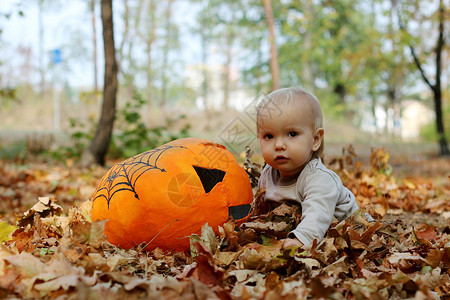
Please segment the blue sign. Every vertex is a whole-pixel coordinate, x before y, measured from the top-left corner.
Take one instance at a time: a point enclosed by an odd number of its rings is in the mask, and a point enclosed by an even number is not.
[[[53,64],[58,64],[62,62],[62,56],[61,51],[58,47],[57,49],[52,50],[51,55],[51,60]]]

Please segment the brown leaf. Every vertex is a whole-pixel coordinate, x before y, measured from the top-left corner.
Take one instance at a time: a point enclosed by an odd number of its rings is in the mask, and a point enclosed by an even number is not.
[[[32,240],[34,235],[34,230],[30,230],[26,231],[25,230],[24,228],[18,228],[12,235],[12,242],[14,242],[19,252],[26,251],[30,252],[34,250],[35,246],[32,244]]]
[[[201,281],[191,277],[190,280],[192,283],[194,291],[195,299],[212,299],[210,300],[218,299],[216,300],[223,299],[230,299],[232,298],[227,298],[225,295],[219,298],[213,290],[206,284]]]
[[[215,263],[223,267],[226,267],[230,265],[237,260],[240,255],[242,252],[242,250],[235,252],[219,252],[214,255]]]
[[[438,267],[440,263],[444,253],[438,249],[430,249],[425,259],[426,263],[433,268],[434,268]]]
[[[435,239],[437,234],[436,227],[437,226],[432,226],[428,224],[422,224],[415,232],[416,236],[423,239],[429,240],[433,240]]]
[[[80,244],[87,243],[89,240],[91,232],[91,223],[87,222],[83,222],[77,221],[78,222],[73,222],[69,225],[72,231],[72,236],[71,238],[75,244]]]
[[[105,241],[106,243],[106,236],[104,233],[105,223],[106,225],[107,220],[95,220],[95,221],[91,223],[91,229],[89,237],[89,245],[90,245],[95,248],[99,248]]]
[[[342,257],[332,264],[327,266],[328,267],[323,268],[323,272],[330,276],[337,277],[342,273],[347,273],[349,269],[349,267],[347,263],[345,261],[346,257],[344,256]]]
[[[224,275],[223,271],[215,267],[212,255],[208,250],[206,246],[199,242],[194,242],[193,245],[197,249],[198,253],[198,258],[196,267],[192,274],[193,277],[208,285],[216,285],[220,284],[223,279]]]
[[[46,272],[61,275],[77,275],[81,276],[85,274],[85,270],[83,268],[74,266],[69,262],[65,256],[59,253],[55,253],[47,263],[46,261]]]
[[[52,292],[62,289],[67,292],[71,287],[77,287],[80,281],[79,280],[79,276],[75,275],[63,275],[65,276],[60,276],[54,279],[40,283],[35,284],[33,288],[41,292],[41,296],[45,296]]]
[[[264,299],[279,299],[282,295],[284,284],[282,280],[281,282],[279,277],[275,272],[271,272],[266,278],[265,285],[266,291],[264,294]]]
[[[289,206],[284,203],[283,203],[277,207],[273,210],[272,209],[272,214],[279,216],[284,216],[291,215],[296,211],[295,206]]]
[[[376,231],[382,227],[382,223],[376,222],[375,223],[371,223],[367,229],[365,230],[361,236],[361,242],[367,245],[369,245],[372,240],[372,238]]]
[[[311,295],[315,298],[317,299],[322,298],[326,299],[330,295],[334,293],[335,289],[332,287],[325,286],[319,278],[312,278],[309,286],[311,289]]]
[[[227,250],[235,250],[239,248],[238,242],[239,238],[238,234],[235,230],[235,226],[236,226],[235,222],[232,220],[230,220],[223,225],[223,227],[225,235],[228,245]]]
[[[80,247],[73,247],[75,248],[66,249],[64,252],[65,257],[67,257],[68,258],[70,262],[74,263],[76,262],[85,254],[82,248]]]
[[[242,261],[246,267],[252,269],[256,269],[261,267],[267,264],[272,258],[277,256],[281,254],[282,245],[283,241],[276,241],[276,242],[268,246],[261,245],[257,243],[253,243],[246,245],[243,252],[241,256]]]
[[[45,272],[46,265],[37,258],[31,254],[26,252],[19,253],[20,254],[4,258],[6,261],[14,267],[17,273],[21,275],[21,277],[26,278],[31,278]]]
[[[244,228],[249,228],[254,230],[257,232],[265,232],[270,231],[275,233],[279,233],[285,231],[289,226],[290,225],[284,222],[246,222],[248,223],[243,223],[241,226]]]
[[[424,258],[423,258],[419,255],[413,255],[409,253],[393,253],[392,255],[387,258],[387,260],[392,267],[393,268],[398,268],[402,270],[406,270],[416,265],[423,265],[426,263]]]
[[[107,220],[97,220],[91,223],[84,221],[76,221],[71,223],[70,225],[72,232],[72,237],[71,237],[75,244],[88,244],[96,248],[101,247],[102,243],[106,242],[106,237],[104,234],[104,228]]]
[[[270,209],[270,208],[268,204],[264,199],[265,193],[266,192],[265,188],[261,188],[263,189],[258,189],[254,197],[254,215],[257,216],[264,215],[268,213]]]
[[[21,217],[17,221],[18,226],[25,226],[29,224],[32,224],[36,214],[42,218],[55,215],[60,215],[63,211],[62,207],[56,204],[56,199],[53,197],[39,197],[37,203]]]
[[[88,274],[94,271],[95,270],[106,272],[110,272],[110,267],[108,266],[107,261],[105,257],[99,253],[90,253],[86,256],[83,256],[83,266]]]
[[[137,288],[142,288],[146,290],[149,289],[150,285],[150,282],[147,280],[142,279],[138,277],[130,277],[130,280],[124,284],[124,289],[127,291],[131,291]]]

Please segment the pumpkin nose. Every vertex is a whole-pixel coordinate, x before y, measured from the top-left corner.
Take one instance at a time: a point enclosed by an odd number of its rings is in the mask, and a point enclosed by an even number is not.
[[[205,191],[205,193],[209,193],[214,187],[217,183],[222,182],[225,175],[225,172],[221,170],[215,169],[209,169],[196,166],[193,166],[196,172],[199,177],[203,187]]]

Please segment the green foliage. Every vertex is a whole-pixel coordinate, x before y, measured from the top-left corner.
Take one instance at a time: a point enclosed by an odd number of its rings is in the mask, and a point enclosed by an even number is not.
[[[148,128],[142,119],[141,114],[141,110],[146,101],[141,97],[136,95],[132,100],[126,103],[125,107],[117,112],[116,119],[115,128],[108,153],[109,158],[127,158],[134,155],[156,147],[160,145],[176,139],[187,137],[191,126],[187,125],[175,132],[169,129],[175,123],[185,118],[184,115],[168,121],[166,126]],[[80,159],[84,151],[93,138],[95,132],[96,124],[92,121],[87,123],[83,123],[75,119],[70,119],[70,141],[67,145],[61,146],[51,153],[54,158],[59,160],[72,159]],[[26,155],[26,144],[23,151]],[[10,152],[15,153],[14,150],[6,153],[7,156]]]
[[[426,141],[435,142],[439,141],[439,137],[436,128],[436,121],[434,120],[429,123],[421,128],[420,133],[420,137],[424,139]],[[444,127],[446,131],[445,138],[446,136],[447,141],[450,141],[450,117],[446,117],[446,116],[450,116],[450,105],[448,105],[444,107],[443,113]]]
[[[5,103],[7,103],[14,100],[17,100],[16,94],[16,90],[15,88],[7,87],[5,88],[0,88],[0,105],[2,105]],[[1,66],[1,61],[0,64]]]
[[[84,149],[88,146],[94,135],[94,130],[95,126],[92,122],[87,125],[78,120],[74,118],[70,118],[70,141],[68,145],[61,146],[51,153],[53,157],[59,160],[70,159],[80,159]]]
[[[26,141],[22,140],[19,140],[8,144],[0,142],[0,159],[9,161],[20,162],[24,162],[26,159],[28,155],[27,146]]]
[[[126,158],[156,147],[160,145],[176,139],[187,137],[190,126],[187,125],[177,132],[172,132],[169,128],[176,122],[186,118],[183,115],[174,119],[168,120],[167,125],[158,127],[148,128],[142,119],[140,111],[146,102],[142,97],[136,94],[131,101],[126,104],[124,108],[118,111],[116,123],[117,132],[113,137],[108,154],[112,158]]]

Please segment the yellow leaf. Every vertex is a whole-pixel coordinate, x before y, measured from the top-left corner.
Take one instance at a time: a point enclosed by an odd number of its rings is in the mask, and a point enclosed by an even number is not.
[[[89,222],[92,222],[91,217],[92,204],[92,200],[89,200],[82,202],[80,206],[81,212],[81,214],[84,218],[86,220]]]
[[[11,233],[17,229],[18,228],[5,222],[1,222],[0,225],[0,242],[2,243],[11,239],[9,236]]]
[[[416,189],[416,187],[413,182],[410,181],[406,179],[404,179],[403,182],[404,185],[408,188],[412,190]]]

